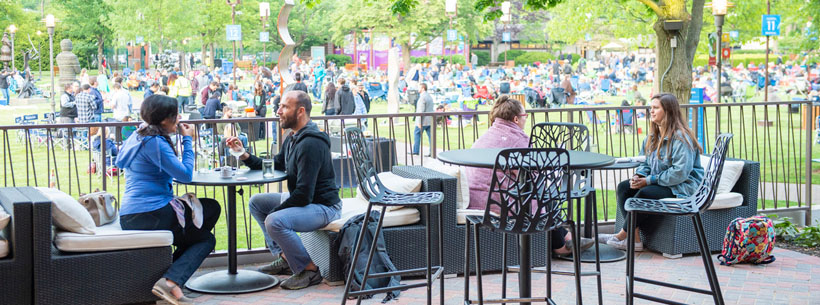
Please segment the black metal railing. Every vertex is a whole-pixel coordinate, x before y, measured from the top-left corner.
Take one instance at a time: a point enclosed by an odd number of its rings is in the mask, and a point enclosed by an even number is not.
[[[816,118],[820,113],[820,108],[807,101],[792,101],[779,103],[758,103],[682,105],[683,112],[688,115],[696,112],[702,120],[702,142],[707,153],[718,134],[726,132],[735,134],[728,157],[759,161],[761,165],[761,178],[759,182],[759,208],[766,211],[805,210],[809,220],[811,209],[813,144],[819,140]],[[21,124],[1,127],[3,186],[46,186],[58,188],[74,196],[103,189],[120,198],[124,192],[125,176],[112,167],[114,160],[112,148],[118,150],[127,135],[135,129],[139,122],[104,122],[84,124]],[[332,139],[333,160],[342,197],[354,197],[356,192],[352,161],[347,155],[343,127],[358,126],[374,139],[372,152],[377,168],[388,170],[394,165],[429,165],[440,151],[467,148],[489,127],[487,111],[424,113],[432,117],[436,127],[431,129],[431,142],[421,141],[421,156],[411,154],[415,126],[414,120],[419,114],[409,113],[336,116],[320,116],[312,118]],[[637,156],[647,132],[649,110],[645,107],[567,107],[556,109],[529,109],[528,126],[544,121],[581,123],[589,127],[593,151],[617,157]],[[281,130],[277,118],[242,118],[225,120],[186,120],[197,127],[194,143],[197,170],[235,163],[225,150],[223,140],[226,134],[246,137],[248,150],[258,155],[275,154],[279,150],[285,131]],[[265,247],[262,235],[247,209],[247,202],[252,194],[285,190],[283,182],[240,188],[237,227],[240,237],[237,245],[244,250]],[[595,186],[602,192],[599,200],[602,222],[614,222],[615,200],[615,185],[631,176],[631,171],[598,171],[594,177]],[[221,187],[175,185],[177,193],[193,192],[202,197],[214,198],[226,203],[225,189]],[[216,225],[217,249],[226,249],[226,225]],[[422,157],[429,151],[429,157]]]

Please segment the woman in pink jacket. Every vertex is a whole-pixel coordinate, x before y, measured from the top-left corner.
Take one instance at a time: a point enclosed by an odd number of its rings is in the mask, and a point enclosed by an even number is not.
[[[525,111],[521,102],[503,94],[495,102],[491,111],[489,121],[493,123],[488,130],[473,144],[472,148],[526,148],[529,144],[529,137],[524,131],[528,115]],[[492,176],[492,169],[466,167],[466,172],[470,186],[470,201],[468,209],[485,210]],[[552,231],[552,248],[555,254],[562,255],[571,253],[571,235],[563,227]],[[593,240],[584,238],[580,242],[583,251],[593,245]],[[496,207],[493,212],[498,213],[499,211]]]

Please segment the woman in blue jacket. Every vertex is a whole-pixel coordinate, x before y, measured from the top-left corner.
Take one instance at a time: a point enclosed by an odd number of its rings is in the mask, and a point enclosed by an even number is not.
[[[627,215],[623,228],[616,234],[599,234],[598,240],[623,250],[627,248],[627,233],[629,217],[624,207],[626,200],[630,198],[660,199],[667,198],[684,198],[694,194],[703,179],[704,171],[700,163],[699,155],[702,150],[693,133],[688,127],[681,113],[679,104],[675,96],[671,94],[666,93],[653,96],[650,103],[650,116],[651,124],[648,137],[644,141],[640,154],[647,156],[645,160],[636,170],[635,175],[629,180],[622,181],[618,186],[616,193],[618,206],[622,215]],[[653,217],[649,214],[637,214],[637,228],[635,232],[635,251],[643,251],[643,244],[640,237],[640,231],[647,218]]]
[[[202,209],[192,208],[175,198],[172,187],[173,179],[184,182],[191,181],[194,169],[194,154],[192,147],[193,125],[179,123],[177,100],[163,95],[152,95],[143,102],[140,114],[144,122],[125,142],[117,158],[116,165],[127,172],[126,187],[120,210],[120,220],[122,228],[126,230],[167,230],[173,232],[175,249],[172,265],[153,287],[152,292],[172,304],[193,304],[191,300],[184,296],[180,288],[192,275],[215,246],[215,238],[211,232],[220,215],[220,206],[214,199],[200,198]],[[169,135],[177,132],[182,135],[182,143],[181,162]]]

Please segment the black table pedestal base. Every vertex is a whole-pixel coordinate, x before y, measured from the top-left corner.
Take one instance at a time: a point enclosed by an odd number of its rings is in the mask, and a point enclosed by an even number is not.
[[[259,291],[274,287],[280,283],[277,277],[250,270],[238,270],[236,274],[229,274],[227,270],[221,270],[212,272],[198,277],[186,283],[186,287],[196,292],[216,294],[226,294],[247,293]]]
[[[600,253],[600,263],[607,263],[614,262],[622,260],[626,258],[626,251],[619,250],[610,245],[603,243],[599,243]],[[581,263],[595,263],[595,248],[594,246],[584,250],[581,254]],[[557,256],[560,259],[571,261],[573,260],[573,256],[571,253],[567,255]]]

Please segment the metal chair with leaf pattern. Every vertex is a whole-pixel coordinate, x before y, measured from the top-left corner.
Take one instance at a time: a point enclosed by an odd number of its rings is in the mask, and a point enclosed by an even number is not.
[[[375,205],[380,208],[380,215],[385,215],[387,207],[401,206],[406,207],[421,207],[427,220],[426,225],[426,267],[383,273],[369,274],[371,264],[378,242],[373,242],[369,252],[361,283],[367,283],[368,278],[373,278],[414,274],[424,274],[426,281],[421,283],[405,284],[395,287],[390,287],[350,291],[355,267],[358,261],[361,245],[367,229],[370,217],[364,217],[362,229],[358,236],[349,272],[347,276],[342,304],[346,303],[347,297],[358,297],[357,305],[361,302],[362,296],[377,293],[421,287],[427,287],[427,305],[432,303],[432,286],[435,279],[440,279],[440,303],[444,305],[443,250],[443,236],[440,205],[444,199],[443,192],[429,192],[401,193],[395,192],[385,187],[379,178],[361,129],[354,127],[345,129],[347,144],[353,160],[359,190],[369,201],[366,215],[370,215]],[[430,210],[431,206],[439,206],[437,230],[438,234],[438,258],[439,266],[433,266],[431,227],[431,217]],[[378,217],[375,236],[380,236],[384,217]]]
[[[529,145],[532,148],[560,148],[578,151],[590,151],[589,134],[588,128],[584,124],[553,122],[543,122],[532,126]],[[571,171],[573,185],[570,199],[575,200],[577,211],[581,212],[581,199],[586,199],[587,206],[592,214],[585,218],[585,222],[589,222],[588,218],[592,218],[592,225],[586,227],[588,233],[594,228],[594,236],[598,235],[597,210],[597,199],[595,190],[591,183],[592,171],[585,169]],[[581,262],[580,255],[576,255],[574,251],[580,248],[580,212],[577,220],[568,219],[573,235],[573,262],[576,271],[581,269]],[[603,305],[603,299],[601,286],[600,245],[594,242],[596,271],[588,273],[579,273],[583,276],[594,274],[597,278],[598,303]],[[581,305],[581,276],[575,276],[576,294],[576,301]],[[552,271],[547,265],[547,272],[564,275],[572,275],[579,274],[578,272]],[[572,209],[568,215],[572,216]]]
[[[478,303],[497,303],[546,302],[554,305],[549,289],[546,297],[532,297],[506,298],[506,268],[502,270],[502,295],[500,299],[484,300],[483,293],[479,227],[483,227],[493,231],[501,232],[505,237],[502,253],[506,267],[506,234],[523,236],[550,231],[564,224],[566,210],[563,204],[569,200],[570,186],[566,181],[570,178],[569,161],[569,154],[566,149],[554,148],[516,148],[502,150],[496,157],[486,206],[483,216],[475,215],[467,217],[465,240],[465,270],[469,270],[470,262],[470,229],[474,230]],[[470,304],[475,301],[469,299],[469,273],[465,273],[465,283],[464,304]],[[550,261],[550,254],[547,254],[547,265]],[[547,278],[548,284],[551,280],[548,272]]]
[[[627,304],[633,304],[635,297],[652,301],[670,304],[680,304],[673,301],[663,299],[655,296],[634,292],[634,281],[704,294],[711,295],[715,303],[722,305],[724,302],[710,253],[701,215],[705,211],[712,205],[723,168],[732,134],[725,133],[718,136],[708,165],[704,168],[705,172],[704,178],[696,192],[687,198],[677,199],[662,199],[658,200],[634,198],[627,199],[625,203],[625,209],[628,213],[629,232],[635,232],[636,226],[636,219],[635,214],[642,213],[660,215],[687,216],[692,219],[702,258],[711,290],[707,290],[657,281],[635,276],[635,234],[628,233],[627,270],[627,289],[626,298]]]

